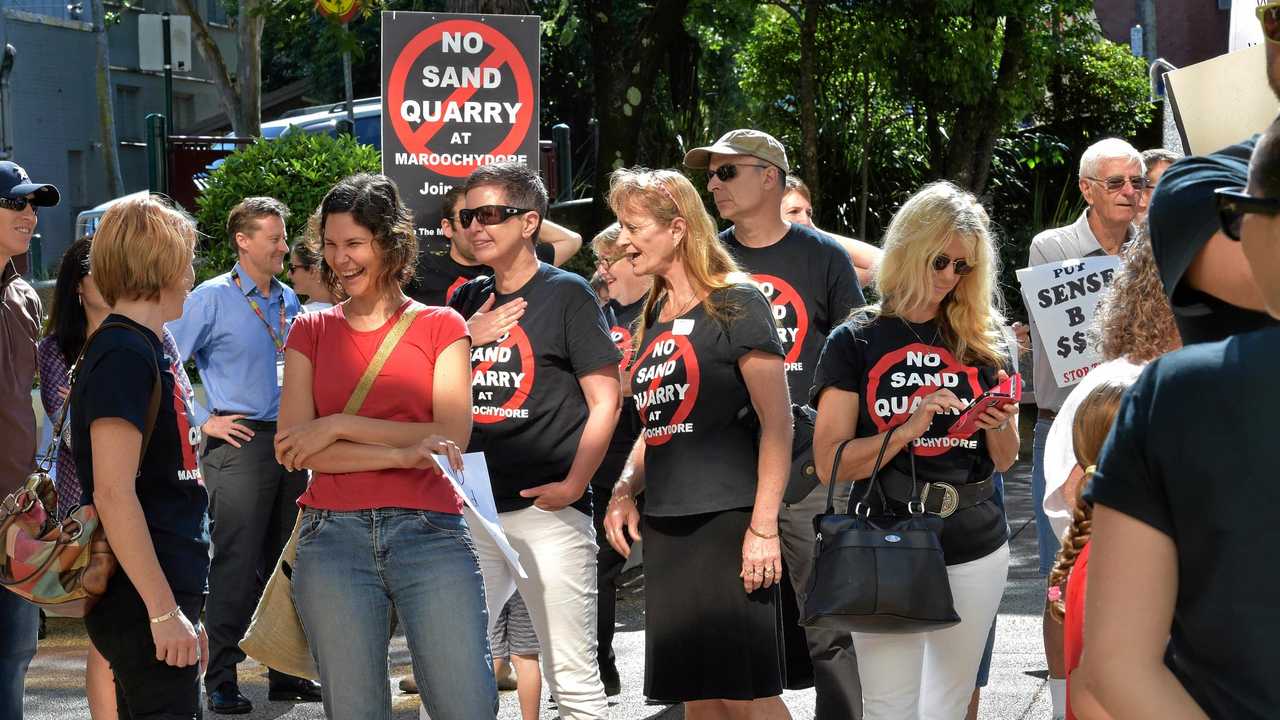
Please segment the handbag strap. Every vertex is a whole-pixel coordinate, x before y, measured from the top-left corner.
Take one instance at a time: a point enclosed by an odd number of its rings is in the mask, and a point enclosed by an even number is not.
[[[413,321],[421,311],[421,306],[410,306],[401,316],[381,342],[377,351],[370,361],[343,410],[344,414],[356,415],[370,391],[376,377],[391,354]]]
[[[835,513],[834,500],[834,488],[837,482],[838,473],[843,453],[847,445],[858,438],[852,437],[843,441],[838,445],[835,453],[827,491],[826,514],[831,514]],[[863,506],[868,499],[873,488],[878,490],[883,504],[885,495],[876,480],[880,469],[883,457],[895,428],[890,428],[885,437],[880,447],[872,474],[862,500],[858,504]],[[853,502],[853,493],[851,493],[846,505],[844,514],[848,514]]]

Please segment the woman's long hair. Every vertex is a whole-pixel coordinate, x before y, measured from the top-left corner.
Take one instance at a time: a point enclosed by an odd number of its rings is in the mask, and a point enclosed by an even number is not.
[[[1115,378],[1103,382],[1090,391],[1078,407],[1073,418],[1072,429],[1073,448],[1077,464],[1085,470],[1085,477],[1081,484],[1082,489],[1091,478],[1102,448],[1117,414],[1124,393],[1134,381],[1128,378]],[[1053,568],[1048,579],[1048,586],[1060,588],[1059,597],[1049,604],[1050,614],[1061,623],[1065,615],[1065,585],[1078,556],[1091,537],[1093,506],[1078,496],[1071,499],[1074,508],[1071,524],[1065,533]]]
[[[88,319],[79,295],[80,284],[90,271],[90,239],[82,238],[72,243],[61,258],[52,301],[44,333],[53,337],[68,366],[78,357],[87,337]]]
[[[616,170],[610,175],[609,206],[618,217],[625,210],[642,213],[655,219],[658,224],[670,225],[677,217],[685,218],[689,235],[677,246],[676,251],[696,292],[708,294],[702,306],[708,315],[723,323],[732,318],[740,310],[714,292],[739,283],[750,281],[718,239],[715,226],[694,186],[685,176],[674,171],[633,168]],[[642,347],[644,329],[655,322],[658,303],[670,290],[662,277],[655,276],[641,315],[643,321],[636,335],[636,347]]]
[[[942,181],[927,185],[910,198],[893,217],[883,241],[883,258],[878,268],[876,282],[882,301],[857,313],[856,317],[865,322],[876,317],[903,317],[905,313],[928,302],[932,293],[933,275],[932,262],[954,238],[961,238],[968,247],[966,258],[975,269],[960,279],[955,288],[941,301],[938,317],[941,337],[961,363],[1003,366],[1009,354],[1000,328],[1004,321],[997,285],[999,260],[989,228],[988,214],[974,196],[949,182]]]
[[[1098,304],[1093,330],[1099,336],[1101,353],[1104,361],[1123,357],[1136,364],[1142,364],[1181,347],[1180,337],[1169,302],[1166,297],[1152,248],[1148,225],[1144,220],[1135,236],[1122,250],[1122,266],[1116,274],[1111,289]]]

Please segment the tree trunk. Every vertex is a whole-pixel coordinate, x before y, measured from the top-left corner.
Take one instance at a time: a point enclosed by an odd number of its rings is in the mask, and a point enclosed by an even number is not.
[[[92,0],[91,10],[94,22],[93,28],[95,39],[96,61],[95,86],[98,104],[98,117],[106,184],[109,197],[114,198],[124,195],[124,186],[119,162],[118,145],[115,128],[113,94],[110,78],[109,47],[105,21],[105,10],[103,0]]]
[[[202,15],[197,11],[192,0],[176,0],[178,7],[191,18],[192,30],[196,44],[201,54],[210,65],[214,83],[218,90],[221,104],[232,126],[233,133],[238,136],[248,137],[247,130],[241,122],[241,101],[231,77],[225,61]]]
[[[800,39],[799,91],[799,105],[802,142],[802,153],[803,177],[811,192],[814,215],[817,216],[822,197],[820,183],[821,174],[819,166],[817,103],[815,83],[816,37],[819,15],[822,6],[820,0],[804,0]]]
[[[240,101],[239,112],[239,123],[242,130],[236,133],[251,137],[261,135],[261,39],[265,20],[261,0],[241,0],[236,27],[238,50],[236,86]]]

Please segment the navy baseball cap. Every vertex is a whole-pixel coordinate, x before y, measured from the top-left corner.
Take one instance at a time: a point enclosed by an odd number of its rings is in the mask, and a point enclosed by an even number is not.
[[[9,199],[18,199],[34,194],[32,204],[38,206],[56,206],[60,200],[60,194],[56,187],[50,184],[42,184],[32,182],[25,170],[15,163],[8,161],[0,161],[0,196]]]

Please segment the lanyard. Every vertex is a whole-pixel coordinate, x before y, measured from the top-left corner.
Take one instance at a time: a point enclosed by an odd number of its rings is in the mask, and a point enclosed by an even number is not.
[[[278,354],[284,351],[284,343],[283,334],[286,322],[284,297],[281,299],[279,324],[280,330],[279,334],[272,328],[259,303],[243,291],[243,285],[238,272],[232,272],[232,279],[257,316],[263,323],[266,328]]]

